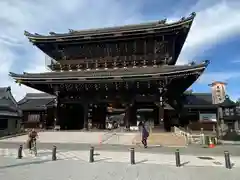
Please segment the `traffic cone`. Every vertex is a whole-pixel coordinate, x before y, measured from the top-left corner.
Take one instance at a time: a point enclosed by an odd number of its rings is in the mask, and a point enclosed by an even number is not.
[[[214,148],[215,146],[212,141],[210,137],[209,139],[209,148]]]
[[[102,139],[100,134],[99,137],[99,144],[102,144]]]

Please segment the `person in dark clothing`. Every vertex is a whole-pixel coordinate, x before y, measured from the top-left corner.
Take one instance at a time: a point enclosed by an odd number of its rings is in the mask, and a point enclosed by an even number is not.
[[[149,137],[149,133],[146,128],[143,122],[140,122],[139,125],[139,127],[141,127],[142,141],[143,146],[144,144],[144,148],[147,148],[147,138]]]

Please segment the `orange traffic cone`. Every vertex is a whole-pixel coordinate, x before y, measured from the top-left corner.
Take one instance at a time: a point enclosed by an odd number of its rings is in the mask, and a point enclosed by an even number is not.
[[[209,148],[214,148],[215,146],[212,141],[210,137],[209,139]]]
[[[100,134],[99,139],[99,144],[102,144],[102,139]]]

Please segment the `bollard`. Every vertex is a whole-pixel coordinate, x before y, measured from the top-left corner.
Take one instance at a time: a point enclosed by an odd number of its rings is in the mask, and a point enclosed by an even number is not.
[[[180,157],[180,153],[178,148],[175,153],[176,165],[176,167],[180,167],[181,166]]]
[[[92,163],[94,162],[94,147],[91,147],[90,150],[90,155],[89,162]]]
[[[225,162],[225,166],[227,169],[231,169],[232,167],[231,166],[230,155],[228,151],[224,151]]]
[[[135,152],[134,148],[131,148],[130,151],[130,162],[133,166],[135,163]]]
[[[53,146],[52,153],[52,161],[56,161],[57,159],[56,153],[57,151],[57,147],[55,146]]]
[[[22,159],[22,154],[23,146],[21,144],[18,150],[18,157],[16,158],[21,159]]]

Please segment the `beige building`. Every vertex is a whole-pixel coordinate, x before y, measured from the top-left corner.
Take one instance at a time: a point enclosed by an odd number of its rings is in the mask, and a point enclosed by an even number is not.
[[[218,81],[216,81],[209,85],[210,87],[211,85],[212,91],[212,102],[213,104],[217,104],[221,103],[225,100],[226,92],[226,83]]]

